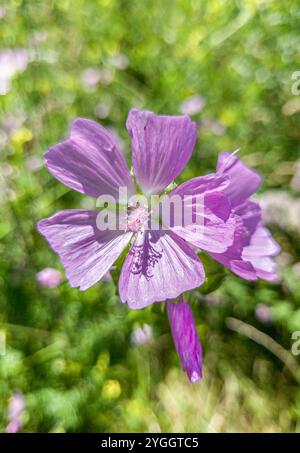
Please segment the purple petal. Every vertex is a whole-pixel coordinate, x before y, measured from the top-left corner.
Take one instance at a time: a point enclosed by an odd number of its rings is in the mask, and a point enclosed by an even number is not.
[[[276,263],[272,258],[280,252],[280,247],[274,239],[268,229],[262,226],[261,209],[258,203],[248,200],[242,205],[238,207],[235,211],[242,219],[245,229],[242,254],[242,259],[251,263],[255,270],[257,277],[274,282],[278,280],[278,277],[276,271]]]
[[[141,111],[133,108],[129,113],[126,126],[131,137],[132,145],[133,165],[137,181],[139,185],[145,194],[159,194],[176,178],[186,165],[190,158],[196,142],[196,124],[191,121],[189,117],[185,116],[158,116],[148,111]]]
[[[266,256],[275,256],[280,252],[280,248],[276,241],[273,238],[269,230],[261,225],[260,224],[250,238],[250,242],[248,247],[244,247],[244,251],[246,250],[250,252],[251,250],[251,256],[255,257]]]
[[[225,191],[229,198],[233,207],[240,205],[249,198],[252,194],[256,192],[262,181],[262,176],[244,164],[236,155],[225,152],[221,152],[219,155],[217,167],[217,173],[220,175],[224,175],[230,177],[230,184]]]
[[[272,257],[276,255],[280,252],[280,248],[276,241],[272,237],[270,232],[266,228],[259,226],[251,237],[249,244],[243,249],[242,256],[243,260],[249,261],[255,269],[257,277],[270,281],[274,282],[278,281],[278,276],[276,272],[276,264]]]
[[[202,250],[213,253],[223,253],[233,244],[236,225],[236,220],[235,216],[232,216],[225,222],[221,220],[217,217],[210,213],[205,212],[204,225],[201,227],[190,225],[182,227],[178,226],[169,229],[195,247]]]
[[[258,203],[251,200],[248,200],[241,205],[235,208],[234,212],[240,217],[242,218],[243,224],[246,230],[245,233],[243,245],[248,245],[251,235],[254,233],[262,219],[261,209]]]
[[[233,243],[225,252],[221,253],[209,253],[210,256],[236,274],[243,278],[247,280],[257,280],[257,276],[254,268],[251,263],[247,261],[243,261],[242,256],[243,247],[245,235],[245,228],[242,220],[239,216],[235,216],[235,225],[234,239]]]
[[[227,197],[224,192],[229,183],[229,179],[225,177],[219,177],[214,174],[206,176],[192,179],[180,185],[162,200],[162,205],[166,201],[178,196],[181,198],[184,209],[184,215],[183,222],[173,225],[167,224],[175,233],[193,245],[204,250],[217,253],[222,253],[233,243],[235,227],[235,218],[231,213],[231,206]],[[164,208],[163,210],[163,220],[166,224],[167,220],[164,217]]]
[[[202,348],[199,340],[193,315],[189,304],[183,301],[181,296],[177,304],[169,300],[167,305],[168,311],[168,316],[171,329],[175,346],[182,365],[183,371],[187,372],[189,378],[192,383],[196,382],[202,378]]]
[[[236,215],[237,226],[235,231],[234,242],[232,246],[226,251],[220,254],[209,254],[216,260],[228,268],[234,273],[247,280],[256,280],[260,278],[270,281],[277,281],[278,277],[276,273],[276,265],[272,257],[279,253],[280,247],[272,237],[269,231],[261,225],[261,212],[258,204],[249,200],[235,210],[240,215]]]
[[[219,176],[213,173],[208,175],[193,178],[179,185],[171,192],[167,195],[171,197],[174,195],[180,196],[182,199],[186,198],[188,203],[192,198],[199,197],[200,200],[204,200],[210,205],[210,209],[219,217],[223,220],[227,220],[231,212],[231,206],[224,194],[225,189],[229,186],[230,181],[229,177]]]
[[[58,213],[47,219],[41,220],[38,224],[38,230],[47,240],[55,252],[59,255],[67,276],[72,287],[80,287],[81,291],[87,289],[101,279],[110,268],[128,244],[132,235],[130,232],[126,233],[119,231],[110,231],[112,230],[101,231],[97,228],[96,219],[99,211],[71,210],[58,212]]]
[[[88,119],[78,118],[72,123],[70,137],[64,141],[50,148],[45,155],[47,168],[60,182],[73,189],[93,197],[98,197],[102,195],[111,195],[118,199],[118,193],[119,187],[127,187],[130,195],[135,193],[134,184],[130,174],[124,157],[117,143],[111,134],[107,130],[97,123]]]
[[[127,302],[131,309],[140,309],[153,303],[177,297],[182,293],[186,291],[200,286],[203,282],[205,277],[203,267],[198,257],[184,241],[170,232],[160,231],[147,231],[144,233],[140,233],[124,262],[119,282],[119,291],[121,299],[123,303]]]

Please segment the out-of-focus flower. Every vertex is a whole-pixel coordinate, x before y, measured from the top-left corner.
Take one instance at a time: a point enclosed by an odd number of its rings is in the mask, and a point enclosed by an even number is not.
[[[203,109],[206,104],[206,103],[205,99],[201,96],[200,95],[196,95],[187,99],[180,104],[179,110],[182,114],[187,115],[194,115],[198,113]]]
[[[0,6],[0,19],[4,18],[6,13],[4,7],[2,6]]]
[[[151,326],[147,324],[145,324],[141,327],[137,327],[139,328],[134,329],[131,335],[131,340],[132,344],[137,345],[143,345],[149,342],[152,338],[153,334]]]
[[[1,67],[0,76],[0,95],[4,95],[8,93],[10,89],[11,85],[11,81],[14,76],[18,73],[25,71],[28,64],[28,52],[24,49],[14,49],[16,50],[9,49],[5,49],[0,52],[0,69]]]
[[[101,78],[101,70],[97,68],[89,68],[85,70],[84,70],[81,76],[82,83],[85,89],[89,91],[95,89],[95,87],[99,82]]]
[[[25,127],[22,127],[22,128],[11,133],[10,139],[13,146],[19,149],[23,149],[27,143],[31,142],[33,135],[31,130]]]
[[[26,166],[29,171],[34,172],[42,168],[43,167],[43,163],[42,159],[38,156],[29,156],[26,160]]]
[[[61,278],[61,273],[57,270],[53,268],[46,268],[41,271],[37,273],[36,278],[39,284],[42,286],[50,288],[55,288],[60,285],[62,279]]]
[[[98,84],[100,83],[103,85],[108,85],[112,82],[114,77],[114,73],[111,69],[107,68],[100,69],[91,67],[82,72],[81,78],[83,86],[86,91],[91,92],[95,91]]]
[[[125,70],[128,66],[129,61],[128,60],[127,56],[122,53],[117,53],[110,58],[110,64],[116,68],[117,69],[121,70]]]
[[[199,381],[202,377],[202,348],[199,340],[195,323],[191,308],[188,303],[183,301],[182,296],[180,296],[178,302],[168,301],[167,305],[168,311],[168,316],[174,343],[182,365],[183,370],[187,373],[189,378],[192,383]]]
[[[14,114],[9,114],[3,119],[2,124],[2,128],[5,133],[9,136],[14,132],[17,130],[21,129],[21,128],[26,120],[27,116],[24,112],[18,112]]]
[[[221,136],[225,134],[226,128],[223,124],[215,120],[211,119],[204,118],[200,121],[199,128],[200,126],[200,130],[205,129],[209,130],[214,134],[218,136]]]
[[[122,389],[119,381],[114,379],[111,379],[104,382],[102,393],[102,397],[106,399],[117,399],[121,395]]]
[[[258,304],[255,309],[255,314],[258,321],[264,324],[270,323],[272,320],[272,313],[271,308],[264,304]]]
[[[9,113],[2,119],[0,127],[0,149],[7,145],[12,136],[18,131],[22,131],[23,127],[22,127],[27,117],[25,113],[21,111],[17,111],[16,113]],[[18,133],[17,136],[18,138]]]
[[[103,100],[97,104],[94,111],[96,116],[100,118],[100,119],[104,119],[108,117],[110,113],[112,105],[112,102],[110,98],[106,98],[108,99]]]
[[[300,200],[297,198],[284,191],[278,190],[273,190],[264,193],[259,199],[262,210],[263,218],[266,224],[278,226],[284,230],[292,230],[298,232],[300,231],[300,225],[299,221],[300,215]]]
[[[23,426],[23,422],[22,420],[25,407],[25,400],[23,395],[21,392],[17,392],[12,395],[9,402],[8,413],[8,418],[9,422],[6,428],[6,433],[16,433],[21,430]]]

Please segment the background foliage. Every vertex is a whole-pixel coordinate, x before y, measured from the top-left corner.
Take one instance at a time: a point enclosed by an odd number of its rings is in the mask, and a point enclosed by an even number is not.
[[[0,53],[6,49],[25,49],[28,57],[27,69],[14,74],[9,91],[0,98],[0,331],[6,336],[7,354],[0,358],[0,431],[5,431],[9,398],[16,391],[22,391],[26,402],[23,431],[53,432],[108,431],[228,432],[233,431],[300,431],[299,357],[290,355],[292,333],[300,329],[300,283],[299,204],[300,98],[292,94],[292,74],[300,69],[299,0],[280,2],[263,0],[227,1],[167,0],[160,2],[149,0],[66,0],[41,2],[36,0],[5,0],[0,9]],[[215,284],[190,296],[204,350],[204,380],[193,387],[182,373],[172,342],[163,303],[135,313],[120,303],[113,282],[101,282],[84,293],[71,288],[65,280],[58,288],[42,288],[36,281],[36,273],[49,266],[62,270],[58,259],[35,229],[36,221],[61,209],[93,207],[92,201],[59,184],[42,166],[42,157],[45,150],[66,135],[71,120],[78,115],[93,118],[117,132],[129,159],[130,148],[125,126],[126,115],[132,106],[143,107],[159,113],[179,114],[182,101],[194,95],[201,95],[207,104],[193,117],[198,123],[198,142],[192,159],[181,176],[185,179],[213,170],[220,150],[242,148],[240,156],[266,176],[260,193],[272,231],[283,250],[278,259],[281,284],[248,283],[228,273],[219,289],[210,293]],[[153,328],[152,338],[143,346],[132,342],[132,331],[146,323]],[[216,271],[207,263],[213,280]]]

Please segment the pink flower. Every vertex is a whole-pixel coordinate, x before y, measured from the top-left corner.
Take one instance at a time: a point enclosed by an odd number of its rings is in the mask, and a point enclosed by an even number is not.
[[[128,66],[129,62],[127,56],[122,53],[117,53],[110,58],[110,62],[112,66],[119,70],[125,70]]]
[[[55,288],[60,285],[61,281],[61,273],[57,270],[53,268],[45,268],[36,275],[37,280],[40,285],[49,288]]]
[[[23,394],[20,392],[15,392],[11,398],[9,403],[8,414],[9,423],[6,428],[6,433],[16,433],[21,430],[23,425],[22,418],[25,407],[25,402]]]
[[[26,69],[28,62],[28,55],[26,49],[14,49],[16,50],[7,49],[0,51],[0,69],[1,67],[0,76],[0,95],[6,95],[10,89],[11,84],[11,80],[16,73],[22,72]]]
[[[101,79],[101,73],[100,69],[96,68],[89,68],[84,71],[83,72],[81,77],[83,85],[88,91],[90,91],[94,89]]]
[[[170,185],[189,162],[196,140],[196,125],[188,116],[157,116],[151,112],[134,109],[129,113],[126,125],[131,138],[134,181],[116,139],[112,134],[94,121],[78,118],[72,123],[70,137],[49,149],[45,156],[47,169],[63,184],[90,197],[116,200],[121,208],[116,220],[119,227],[99,228],[98,219],[104,211],[88,210],[65,210],[39,222],[38,229],[61,259],[71,286],[86,290],[104,277],[121,254],[128,250],[122,268],[119,281],[119,292],[121,301],[133,309],[140,309],[155,302],[166,301],[180,296],[178,304],[168,302],[168,314],[175,345],[184,369],[192,382],[199,380],[202,374],[202,352],[191,310],[181,297],[184,292],[194,289],[203,284],[205,277],[203,266],[195,250],[205,251],[236,274],[248,280],[264,279],[273,281],[277,278],[273,256],[279,252],[279,247],[263,224],[258,203],[249,199],[260,186],[261,176],[246,166],[234,154],[224,153],[220,154],[216,173],[191,179],[171,190]],[[156,224],[151,223],[156,214],[146,204],[124,200],[120,194],[120,188],[125,188],[129,197],[136,196],[137,191],[136,184],[146,200],[159,194],[159,216]],[[172,204],[174,199],[181,201],[184,212],[181,222],[177,222],[178,212],[166,208]]]
[[[257,320],[264,324],[270,323],[272,320],[272,313],[271,308],[264,304],[258,304],[255,308],[255,313]]]
[[[133,332],[132,331],[131,340],[134,345],[143,345],[147,343],[152,339],[152,335],[153,335],[151,326],[147,324],[145,324],[141,327],[136,328]]]
[[[194,115],[200,112],[204,107],[206,103],[205,99],[201,96],[197,95],[192,97],[191,97],[182,102],[180,106],[180,111],[182,114],[189,115]]]

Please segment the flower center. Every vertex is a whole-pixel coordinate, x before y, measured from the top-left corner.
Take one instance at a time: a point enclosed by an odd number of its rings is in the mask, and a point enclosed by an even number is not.
[[[125,230],[127,231],[131,231],[135,233],[138,233],[143,227],[148,220],[150,214],[149,211],[140,206],[139,202],[135,203],[137,204],[132,205],[128,205],[127,210],[127,215],[126,222],[124,226]]]

